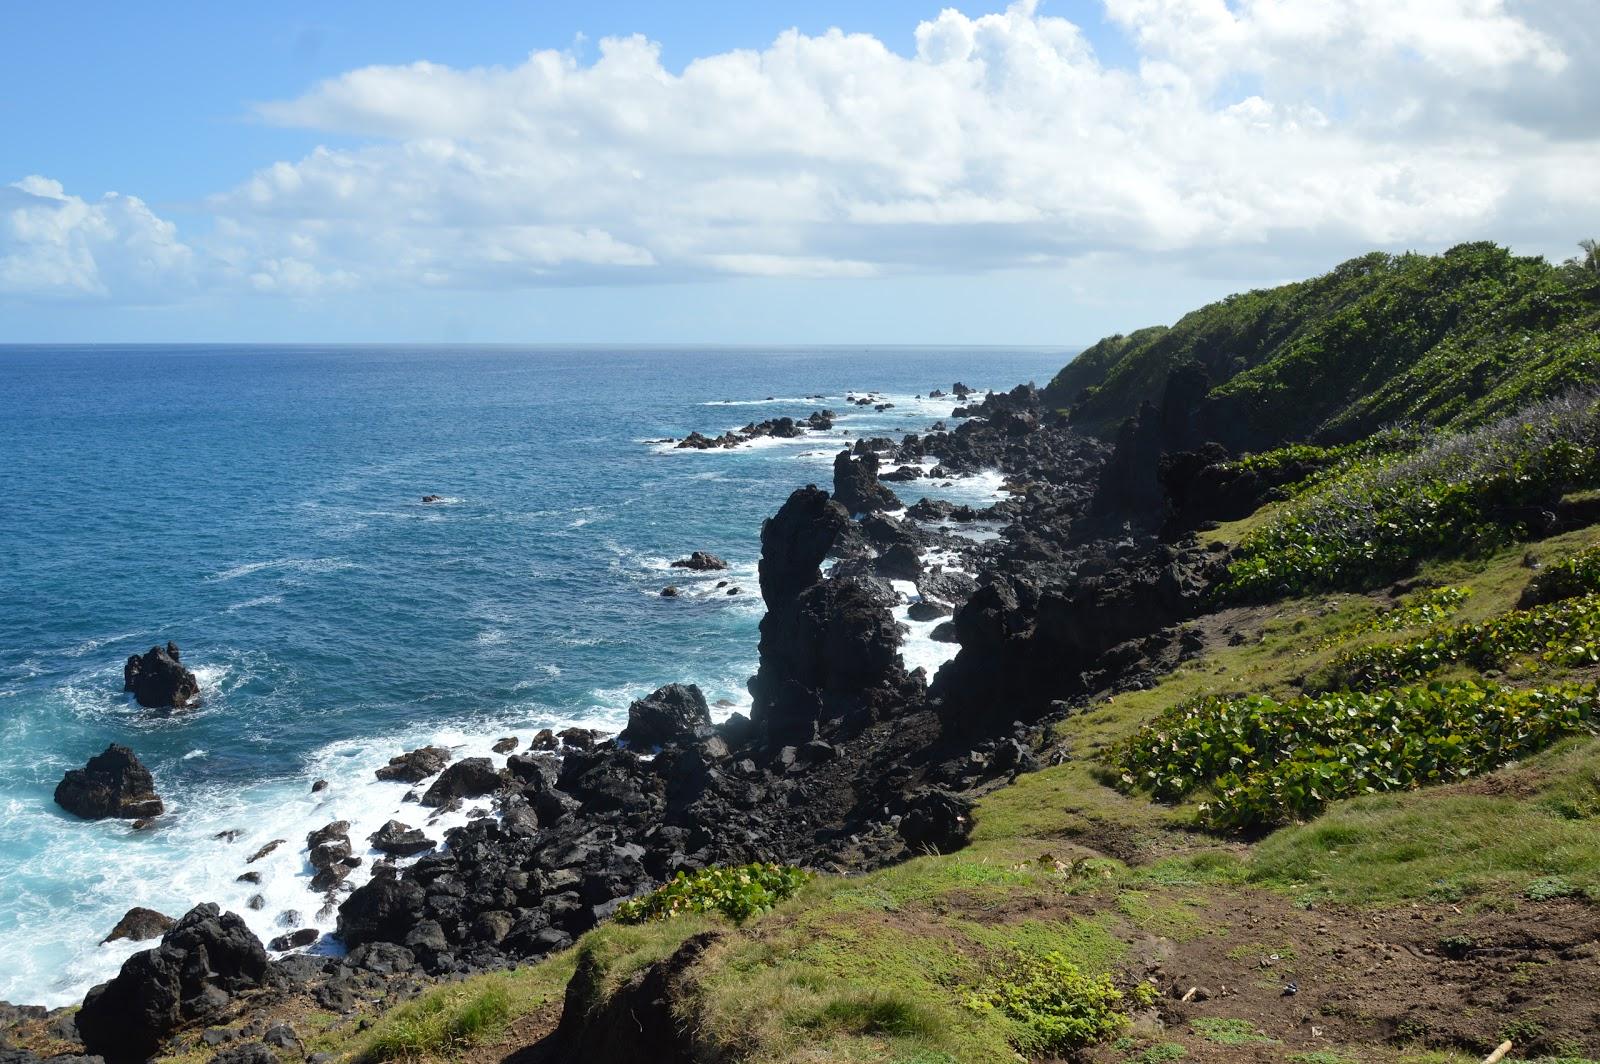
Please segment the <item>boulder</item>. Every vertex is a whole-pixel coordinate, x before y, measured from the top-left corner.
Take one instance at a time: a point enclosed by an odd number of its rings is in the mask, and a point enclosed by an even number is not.
[[[124,690],[133,693],[136,701],[142,706],[154,709],[179,709],[188,706],[198,698],[200,690],[195,674],[180,664],[180,650],[174,642],[168,642],[165,647],[152,647],[143,655],[133,655],[128,658],[124,670]]]
[[[87,1052],[103,1056],[110,1062],[143,1060],[154,1055],[178,1028],[222,1011],[236,994],[261,987],[270,967],[265,949],[239,917],[208,902],[195,907],[163,935],[160,946],[132,955],[115,978],[88,991],[76,1021]]]
[[[422,831],[395,820],[390,820],[369,837],[374,849],[392,856],[410,856],[434,848],[434,843]]]
[[[503,779],[489,758],[466,758],[450,766],[445,770],[421,798],[421,805],[432,807],[443,807],[456,798],[474,798],[493,793],[502,787]]]
[[[722,559],[708,552],[694,551],[688,558],[676,560],[671,563],[671,567],[687,569],[693,571],[718,571],[728,569],[728,563]]]
[[[155,792],[153,777],[130,748],[113,743],[101,754],[90,759],[84,768],[69,770],[56,788],[54,796],[56,803],[66,810],[86,819],[101,819],[111,817],[135,819],[160,815],[164,810],[164,802]]]
[[[414,881],[400,878],[393,867],[380,864],[375,866],[373,878],[350,894],[340,907],[337,924],[337,934],[351,951],[368,942],[399,942],[404,940],[407,932],[421,917],[425,902],[424,890]]]
[[[971,814],[974,803],[969,799],[940,788],[928,788],[915,797],[898,825],[899,834],[914,851],[948,853],[967,845],[973,826]]]
[[[102,944],[117,940],[144,941],[158,937],[173,926],[175,921],[171,918],[155,910],[142,907],[133,907],[128,910],[106,937],[102,940]]]
[[[305,947],[316,942],[320,936],[320,932],[313,928],[303,928],[272,939],[267,948],[275,952],[284,952]]]
[[[451,754],[446,748],[427,746],[391,758],[387,765],[374,771],[377,778],[381,780],[416,783],[441,771],[450,760]]]
[[[665,686],[645,698],[633,702],[629,707],[628,724],[618,737],[632,747],[641,748],[658,747],[690,734],[696,727],[711,725],[708,704],[698,686],[673,683]]]

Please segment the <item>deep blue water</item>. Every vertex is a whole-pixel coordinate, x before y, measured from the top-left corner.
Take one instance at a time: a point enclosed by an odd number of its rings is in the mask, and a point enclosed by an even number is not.
[[[64,1003],[113,971],[133,945],[96,945],[128,906],[146,904],[174,915],[204,899],[244,912],[263,936],[285,923],[333,925],[304,883],[304,832],[341,816],[368,830],[399,810],[400,787],[371,780],[375,765],[419,741],[444,741],[476,754],[499,736],[572,721],[617,728],[630,699],[672,680],[699,682],[710,697],[746,707],[761,608],[754,574],[760,524],[799,483],[824,482],[844,435],[924,428],[952,404],[911,398],[959,379],[983,389],[1051,377],[1063,352],[978,350],[594,350],[367,347],[0,347],[0,450],[6,477],[0,513],[0,958],[0,1000]],[[51,803],[59,777],[113,740],[131,744],[153,771],[170,810],[157,829],[133,834],[124,822],[77,822]],[[205,686],[201,709],[157,718],[120,693],[122,660],[170,637]],[[818,408],[848,413],[832,435],[733,452],[674,452],[647,441]],[[732,561],[731,573],[694,578],[665,565],[697,548]],[[277,836],[293,843],[259,864],[267,879],[260,888],[234,882],[249,851]],[[897,406],[879,415],[843,403],[847,389],[883,391]],[[994,484],[977,478],[929,494],[981,500]],[[730,598],[710,585],[730,578],[748,593]],[[668,582],[689,590],[675,601],[656,594]],[[212,837],[232,827],[244,835],[231,846]],[[258,889],[266,905],[254,913],[243,906]],[[334,784],[312,797],[313,778]]]

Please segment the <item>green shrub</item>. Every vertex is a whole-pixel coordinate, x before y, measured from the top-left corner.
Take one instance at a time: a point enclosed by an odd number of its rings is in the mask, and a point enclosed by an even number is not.
[[[1109,753],[1124,789],[1146,791],[1159,800],[1176,801],[1205,786],[1216,798],[1201,807],[1201,818],[1218,828],[1280,823],[1310,817],[1334,799],[1460,780],[1539,750],[1563,736],[1594,726],[1600,699],[1593,684],[1527,690],[1461,681],[1364,693],[1346,692],[1278,701],[1259,695],[1240,698],[1200,696],[1173,707]]]
[[[401,1007],[381,1020],[378,1034],[360,1058],[368,1064],[436,1055],[475,1043],[502,1030],[512,1017],[509,993],[504,986],[493,984],[474,991],[454,988],[436,992]]]
[[[671,881],[647,896],[622,903],[616,910],[616,919],[621,923],[634,924],[657,919],[666,919],[687,913],[719,913],[738,923],[767,910],[793,895],[809,878],[809,873],[796,867],[767,863],[753,863],[748,865],[707,868],[691,874],[680,871]]]
[[[1409,456],[1366,459],[1287,505],[1241,543],[1223,586],[1224,594],[1243,599],[1259,599],[1329,588],[1367,588],[1402,575],[1424,557],[1479,555],[1527,534],[1531,522],[1569,491],[1600,486],[1600,405],[1589,391],[1539,404],[1476,430],[1442,438]]]
[[[1445,586],[1421,590],[1406,597],[1397,607],[1380,612],[1366,627],[1372,631],[1398,631],[1434,625],[1458,611],[1473,592],[1470,588]]]
[[[967,1006],[979,1011],[996,1011],[1020,1023],[1029,1033],[1020,1048],[1027,1052],[1063,1052],[1114,1036],[1126,1028],[1129,1021],[1122,1008],[1125,996],[1108,976],[1088,976],[1060,952],[1050,951],[1037,958],[1024,960],[999,979],[967,998]],[[1143,984],[1133,992],[1136,1000],[1147,1004],[1152,991]]]
[[[1542,663],[1571,667],[1581,667],[1600,663],[1600,595],[1591,594],[1575,599],[1564,599],[1528,610],[1513,610],[1484,621],[1467,623],[1441,629],[1412,640],[1359,648],[1337,657],[1329,669],[1336,681],[1351,688],[1368,688],[1418,680],[1450,664],[1464,662],[1481,669],[1501,667],[1518,655],[1536,654]]]
[[[1530,606],[1600,592],[1600,547],[1591,547],[1550,565],[1535,575],[1524,592],[1521,605]]]

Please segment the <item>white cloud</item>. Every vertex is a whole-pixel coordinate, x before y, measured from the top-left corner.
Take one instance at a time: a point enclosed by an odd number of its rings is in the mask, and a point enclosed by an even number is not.
[[[1026,0],[976,19],[949,8],[916,28],[914,53],[902,56],[867,34],[783,32],[768,47],[701,57],[675,73],[643,37],[602,40],[594,60],[539,50],[517,66],[459,69],[427,62],[355,70],[259,110],[266,121],[355,138],[360,144],[270,165],[210,201],[216,233],[205,242],[213,284],[302,297],[364,289],[505,289],[541,285],[669,281],[724,276],[841,277],[1057,266],[1106,254],[1258,262],[1263,277],[1369,246],[1427,246],[1484,236],[1551,251],[1600,226],[1588,179],[1600,161],[1600,133],[1588,118],[1600,102],[1600,79],[1581,62],[1595,36],[1580,0],[1105,0],[1108,19],[1135,46],[1136,63],[1108,66],[1079,27]],[[104,249],[132,247],[135,234],[186,268],[190,252],[139,201],[110,197],[91,207],[56,190],[44,195],[71,238],[9,238],[0,285],[25,272],[43,288],[109,292]]]
[[[1592,215],[1580,192],[1542,172],[1552,156],[1544,131],[1509,120],[1517,94],[1553,92],[1574,66],[1555,35],[1493,0],[1104,0],[1109,15],[1140,49],[1137,70],[1104,66],[1078,27],[1025,1],[976,19],[948,9],[916,28],[916,53],[902,57],[868,35],[783,33],[767,49],[702,57],[674,74],[644,38],[604,40],[593,63],[545,50],[513,68],[455,69],[427,63],[357,70],[261,111],[270,121],[374,139],[369,146],[277,164],[217,201],[217,209],[256,234],[314,224],[326,230],[340,270],[367,283],[522,284],[543,280],[664,279],[719,273],[820,276],[1038,265],[1095,251],[1153,252],[1320,242],[1340,247],[1484,236],[1532,238],[1508,212],[1533,185]],[[1600,161],[1594,139],[1560,151],[1562,164]]]
[[[127,302],[163,300],[190,282],[193,256],[190,248],[178,240],[175,225],[156,216],[139,198],[109,193],[93,204],[65,192],[60,183],[35,175],[0,188],[0,296],[53,299],[112,299]]]

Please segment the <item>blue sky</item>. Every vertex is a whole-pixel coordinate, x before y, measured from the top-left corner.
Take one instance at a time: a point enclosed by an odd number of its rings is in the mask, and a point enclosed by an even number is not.
[[[12,12],[0,60],[0,340],[494,340],[531,342],[1074,343],[1159,320],[1228,291],[1311,273],[1368,247],[1430,249],[1481,237],[1556,256],[1597,226],[1586,175],[1594,173],[1596,80],[1576,58],[1594,41],[1579,0],[1503,5],[1475,0],[1087,0],[939,5],[897,3],[284,4],[61,4]]]

